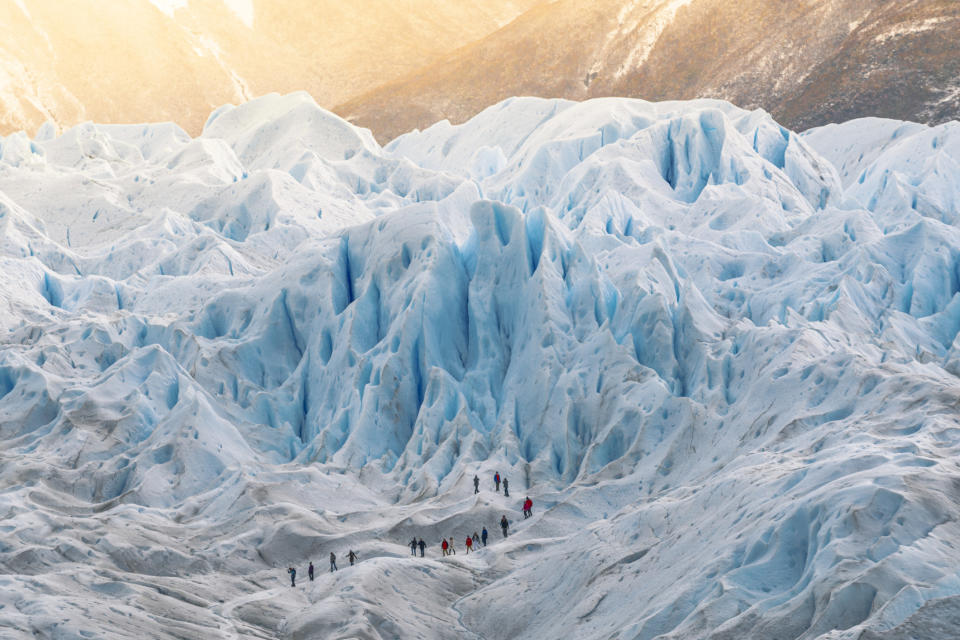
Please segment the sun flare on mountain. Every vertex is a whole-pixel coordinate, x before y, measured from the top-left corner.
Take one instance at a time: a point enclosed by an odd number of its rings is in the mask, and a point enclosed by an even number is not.
[[[105,123],[173,121],[192,134],[199,133],[210,110],[272,92],[308,91],[318,103],[373,131],[381,142],[444,118],[458,123],[513,94],[580,99],[612,95],[653,99],[723,98],[745,107],[762,107],[790,127],[807,127],[869,114],[938,123],[960,114],[960,52],[957,3],[945,0],[866,3],[856,0],[809,2],[692,0],[489,0],[482,3],[444,0],[361,0],[347,3],[331,0],[123,0],[107,3],[91,0],[6,0],[0,4],[0,135],[22,129],[31,133],[48,120],[61,130],[87,120]]]

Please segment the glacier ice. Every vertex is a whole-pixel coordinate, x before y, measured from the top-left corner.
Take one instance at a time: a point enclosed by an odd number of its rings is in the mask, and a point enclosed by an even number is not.
[[[895,638],[918,627],[933,639],[960,602],[957,538],[960,287],[960,147],[956,122],[934,127],[871,118],[795,134],[760,112],[710,100],[688,102],[508,100],[455,127],[444,121],[384,146],[299,93],[218,109],[195,140],[172,124],[76,127],[62,134],[0,138],[0,625],[16,637],[239,637],[718,638]],[[486,524],[497,543],[466,559],[412,561],[403,546],[410,536],[460,538]],[[534,518],[514,519],[515,535],[500,541],[494,522],[520,505],[488,490],[473,497],[471,477],[497,471],[510,478],[515,495],[535,499]],[[291,591],[281,568],[351,547],[362,563]]]

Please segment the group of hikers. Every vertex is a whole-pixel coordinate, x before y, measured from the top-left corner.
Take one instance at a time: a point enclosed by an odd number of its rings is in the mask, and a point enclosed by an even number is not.
[[[486,547],[489,533],[485,525],[480,533],[475,531],[472,536],[468,535],[465,539],[465,546],[467,554],[481,545]],[[454,537],[442,538],[441,545],[442,556],[456,555]],[[410,543],[412,555],[416,556],[416,550],[419,546],[420,552],[420,556],[423,557],[425,545],[423,539],[413,538]],[[504,514],[500,521],[500,525],[502,532],[504,538],[508,537],[509,522]]]
[[[465,539],[465,545],[467,554],[481,545],[487,546],[488,532],[485,525],[480,533],[475,531],[472,536],[468,535]],[[416,556],[419,548],[420,557],[424,557],[426,544],[422,538],[413,537],[409,543],[411,555]],[[441,545],[442,556],[456,555],[453,536],[442,539]],[[509,484],[507,479],[496,472],[493,479],[494,481],[495,491],[499,492],[502,483],[505,497],[509,497]],[[523,514],[525,519],[532,516],[532,500],[526,496],[522,506]],[[499,522],[504,538],[508,537],[509,522],[504,514]],[[335,552],[330,552],[330,572],[337,571]],[[315,574],[314,566],[311,560],[308,567],[308,579],[313,582]],[[290,566],[288,573],[291,579],[291,586],[295,587],[296,569]],[[347,555],[352,567],[359,556],[351,549]],[[475,475],[473,480],[475,490],[475,494],[479,493],[480,478]]]
[[[494,481],[495,491],[499,492],[501,481],[504,489],[504,496],[509,498],[509,484],[508,480],[505,476],[501,478],[500,472],[496,472],[493,479]],[[532,509],[533,501],[527,496],[523,503],[522,508],[525,519],[532,516]],[[508,522],[505,515],[500,520],[500,525],[503,530],[503,536],[507,538],[507,532]],[[480,479],[476,474],[473,480],[475,490],[475,494],[479,493],[479,489]],[[486,530],[485,528],[483,538],[485,547]]]
[[[501,476],[497,470],[494,475],[495,492],[499,492],[501,483],[502,482],[504,489],[504,496],[509,498],[509,480],[504,476],[501,480]],[[475,490],[474,494],[479,494],[479,489],[480,479],[476,474],[473,480]]]
[[[488,529],[484,526],[481,532],[476,531],[471,535],[466,536],[464,543],[467,555],[480,546],[487,546],[488,534]],[[441,551],[443,557],[456,555],[455,541],[454,536],[441,539]],[[416,556],[419,548],[420,557],[424,557],[426,544],[422,538],[413,537],[409,543],[411,555]],[[495,489],[498,493],[502,483],[505,497],[509,497],[509,483],[507,478],[496,472],[493,479]],[[532,500],[526,496],[522,506],[524,518],[529,518],[532,514]],[[509,522],[504,514],[499,521],[503,537],[508,538]],[[479,476],[475,475],[473,480],[475,494],[479,493],[479,487],[480,481]]]
[[[290,576],[292,588],[296,586],[296,578],[297,570],[293,567],[289,567],[287,571]],[[330,552],[330,573],[338,570],[336,563],[336,555],[334,552]],[[312,561],[310,561],[307,569],[309,581],[314,581],[315,577],[315,569]],[[359,556],[351,549],[348,554],[348,559],[352,567],[359,558]]]

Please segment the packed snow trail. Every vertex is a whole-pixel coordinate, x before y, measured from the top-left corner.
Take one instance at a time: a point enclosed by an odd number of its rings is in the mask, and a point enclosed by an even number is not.
[[[669,639],[704,638],[834,640],[897,637],[910,629],[938,639],[958,600],[958,332],[960,328],[960,126],[860,120],[797,135],[765,115],[720,102],[506,100],[459,127],[443,122],[380,147],[370,135],[320,108],[304,93],[219,108],[196,139],[169,124],[81,127],[0,138],[0,625],[11,637],[220,637],[280,629],[282,637],[442,637],[461,627],[480,637]],[[402,557],[409,537],[462,539],[485,524],[496,547],[482,577],[460,562],[413,564]],[[283,596],[284,569],[357,550],[361,563],[317,582],[306,604]],[[496,471],[511,479],[511,498],[493,497],[488,484]],[[517,528],[503,541],[497,523],[504,512]],[[524,521],[519,506],[530,495],[534,517]],[[266,586],[262,600],[250,594],[250,578]]]
[[[278,587],[266,590],[259,590],[253,593],[235,598],[211,608],[218,616],[226,620],[232,630],[232,635],[225,636],[234,640],[239,640],[243,638],[275,638],[275,635],[261,628],[253,626],[244,621],[236,619],[235,613],[237,609],[248,605],[288,595],[287,590]]]

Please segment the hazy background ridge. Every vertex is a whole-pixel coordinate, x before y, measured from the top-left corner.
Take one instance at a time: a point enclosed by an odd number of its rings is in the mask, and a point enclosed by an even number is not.
[[[107,11],[91,0],[64,3],[51,0],[0,0],[0,134],[24,129],[31,133],[47,119],[64,128],[86,120],[108,123],[173,120],[195,136],[212,108],[272,92],[307,90],[322,105],[371,130],[381,142],[445,118],[460,123],[490,105],[515,94],[580,99],[604,96],[625,96],[656,100],[710,97],[726,99],[747,108],[764,108],[793,130],[869,115],[937,124],[958,117],[960,101],[960,3],[949,0],[839,0],[782,2],[778,0],[494,0],[480,4],[439,0],[363,1],[346,4],[330,0],[274,2],[251,0],[119,0]]]

